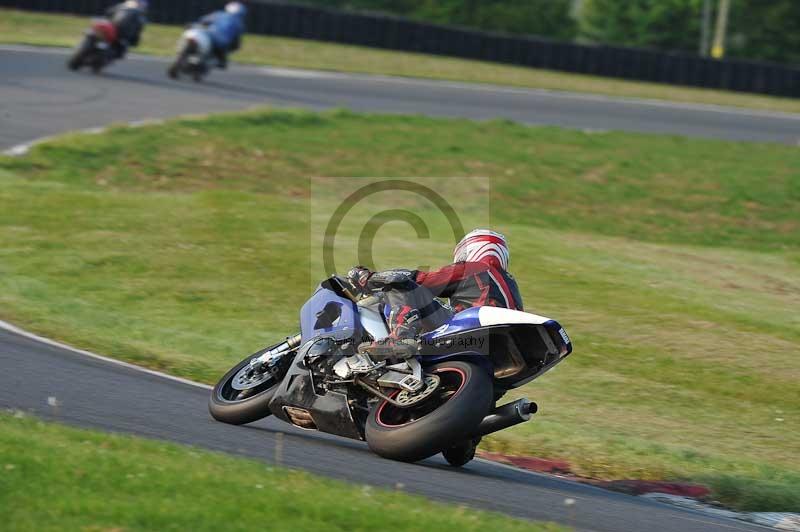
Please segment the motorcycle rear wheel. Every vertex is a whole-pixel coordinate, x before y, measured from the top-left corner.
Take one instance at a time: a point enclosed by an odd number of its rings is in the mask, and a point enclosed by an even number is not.
[[[179,79],[180,75],[180,66],[178,62],[177,61],[174,63],[168,68],[167,73],[168,77],[175,80]]]
[[[90,68],[93,74],[100,74],[109,62],[101,53],[96,53],[91,57]]]
[[[474,459],[476,450],[481,438],[477,437],[460,442],[442,451],[442,455],[451,466],[456,467],[461,467],[465,465],[473,459]]]
[[[281,380],[271,377],[248,391],[242,398],[243,393],[233,388],[232,382],[242,369],[249,365],[250,360],[279,345],[275,344],[259,351],[249,356],[243,360],[222,377],[212,391],[208,405],[211,416],[218,421],[229,424],[238,425],[246,424],[270,416],[269,404]],[[291,353],[287,353],[286,357],[292,359]]]
[[[405,462],[415,462],[434,455],[472,437],[478,426],[490,410],[493,402],[493,383],[488,373],[477,365],[461,361],[449,361],[434,365],[426,371],[440,376],[440,386],[429,398],[410,408],[399,408],[383,400],[371,409],[366,424],[366,440],[371,450],[382,457]]]

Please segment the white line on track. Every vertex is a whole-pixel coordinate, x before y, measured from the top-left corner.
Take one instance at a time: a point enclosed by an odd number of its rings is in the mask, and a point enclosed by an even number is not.
[[[86,134],[84,135],[101,134],[106,130],[106,127],[90,127],[92,128],[79,129],[42,137],[17,145],[0,152],[4,155],[15,157],[23,156],[29,152],[31,148],[37,145],[57,138],[67,134]],[[140,127],[148,122],[147,120],[138,120],[127,124],[132,127]]]
[[[24,330],[7,322],[0,320],[0,329],[10,332],[28,339],[36,341],[43,344],[59,348],[66,351],[129,369],[199,388],[211,390],[211,386],[146,368],[136,365],[93,353],[89,351],[73,347],[63,343],[46,338]]]

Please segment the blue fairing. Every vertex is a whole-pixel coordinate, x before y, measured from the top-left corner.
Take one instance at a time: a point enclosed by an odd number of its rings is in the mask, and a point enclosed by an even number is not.
[[[226,50],[244,33],[245,29],[243,17],[223,11],[217,11],[203,18],[201,22],[208,24],[208,29],[213,41],[215,48]]]
[[[431,341],[442,336],[477,329],[481,327],[479,316],[480,307],[472,307],[456,314],[444,325],[422,336],[423,341]]]
[[[360,323],[357,317],[357,310],[354,302],[339,296],[333,291],[320,287],[301,309],[300,318],[302,343],[320,335],[331,336],[338,340],[342,340],[351,338],[360,331]]]
[[[572,344],[564,329],[554,320],[506,309],[493,309],[474,307],[456,314],[445,324],[422,337],[423,364],[428,365],[450,359],[461,359],[482,365],[492,373],[495,365],[510,372],[498,378],[506,387],[514,387],[529,381],[556,364],[572,352]],[[509,344],[525,362],[525,369],[517,368],[508,360]]]
[[[478,315],[479,307],[473,307],[460,312],[452,316],[450,320],[445,324],[434,330],[422,336],[422,341],[425,342],[433,343],[437,338],[466,331],[478,329],[481,327]],[[438,355],[431,354],[420,358],[423,365],[431,365],[449,359],[461,359],[470,358],[473,362],[477,362],[491,372],[491,362],[485,359],[479,352],[475,351],[464,350],[456,353],[451,352],[446,354]]]

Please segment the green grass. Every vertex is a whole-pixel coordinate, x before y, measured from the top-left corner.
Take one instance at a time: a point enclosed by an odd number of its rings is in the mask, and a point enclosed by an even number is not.
[[[237,62],[299,68],[415,77],[507,85],[552,90],[563,90],[617,96],[649,98],[673,101],[736,106],[764,110],[800,112],[800,100],[794,99],[630,81],[576,74],[419,54],[389,51],[353,46],[294,39],[251,35],[246,37],[243,48],[233,57]],[[80,17],[35,13],[0,8],[0,43],[13,43],[39,45],[74,46],[87,24],[88,19]],[[152,24],[146,28],[139,52],[158,55],[172,55],[181,30],[177,27]]]
[[[264,529],[284,531],[328,530],[341,531],[386,529],[443,531],[448,530],[479,531],[489,529],[501,531],[564,530],[559,527],[516,520],[494,514],[436,504],[416,496],[325,480],[305,473],[182,446],[117,435],[75,429],[0,413],[0,517],[7,532],[79,530],[86,531],[249,530]]]
[[[800,507],[800,365],[797,359],[800,329],[800,150],[789,147],[618,133],[592,134],[549,128],[530,128],[503,121],[483,123],[415,117],[263,111],[204,119],[185,119],[146,128],[119,128],[104,136],[74,135],[39,146],[24,158],[0,158],[0,318],[81,347],[209,383],[245,354],[297,330],[297,312],[312,288],[309,260],[317,256],[310,212],[334,200],[323,197],[310,206],[310,176],[488,176],[492,190],[479,191],[469,184],[444,192],[455,204],[490,195],[492,225],[511,237],[513,270],[530,311],[559,318],[575,340],[576,352],[564,365],[519,391],[542,405],[535,421],[487,438],[487,449],[568,459],[581,474],[602,478],[687,479],[710,484],[721,501],[743,509],[796,510]],[[443,226],[435,226],[432,240],[409,240],[408,227],[400,224],[379,230],[379,254],[383,265],[445,264],[451,252]],[[341,236],[346,243],[356,237],[351,227]]]

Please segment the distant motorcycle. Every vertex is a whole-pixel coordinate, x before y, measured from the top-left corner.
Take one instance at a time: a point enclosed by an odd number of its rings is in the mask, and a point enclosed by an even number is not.
[[[533,380],[564,360],[572,351],[572,344],[565,330],[555,320],[520,311],[493,307],[474,307],[452,315],[446,323],[421,337],[416,355],[400,360],[374,360],[356,349],[361,342],[386,339],[389,335],[385,303],[379,296],[357,297],[347,281],[335,276],[324,281],[300,311],[300,334],[254,353],[232,368],[213,389],[209,402],[211,416],[228,424],[244,424],[272,415],[298,427],[366,441],[372,451],[389,459],[413,462],[441,453],[452,466],[462,466],[474,457],[475,445],[483,436],[528,420],[537,408],[535,404],[524,398],[500,406],[496,403],[505,392]]]
[[[175,60],[168,69],[168,76],[173,79],[178,79],[182,73],[191,77],[194,81],[199,82],[211,71],[209,65],[213,49],[211,37],[205,26],[197,24],[184,31],[178,45],[178,52]]]
[[[112,46],[116,41],[118,36],[116,27],[108,19],[94,19],[81,41],[68,61],[67,65],[69,69],[75,71],[84,66],[89,67],[94,73],[98,73],[114,60]]]

